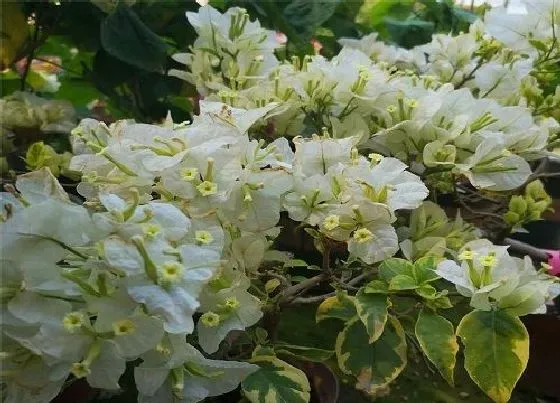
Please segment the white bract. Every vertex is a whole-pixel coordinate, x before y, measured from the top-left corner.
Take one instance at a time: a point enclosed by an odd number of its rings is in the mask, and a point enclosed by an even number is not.
[[[546,302],[557,296],[557,288],[553,286],[555,279],[542,271],[537,271],[528,257],[521,259],[510,256],[507,251],[507,247],[494,245],[486,239],[480,239],[466,243],[460,251],[458,258],[460,264],[450,260],[439,262],[436,273],[456,286],[458,292],[467,297],[471,297],[471,306],[478,309],[485,310],[501,308],[517,316],[546,312]]]

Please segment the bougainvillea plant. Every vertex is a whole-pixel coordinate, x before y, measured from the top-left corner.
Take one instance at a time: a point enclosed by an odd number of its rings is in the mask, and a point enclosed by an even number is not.
[[[6,402],[50,402],[69,381],[84,378],[92,388],[119,390],[122,374],[132,371],[140,402],[195,402],[239,389],[248,402],[309,402],[311,387],[302,362],[325,361],[336,375],[370,397],[386,393],[407,365],[410,355],[421,355],[452,386],[457,357],[475,383],[495,402],[507,402],[528,361],[529,338],[520,316],[544,312],[559,290],[545,265],[536,268],[530,258],[511,257],[507,247],[491,243],[494,229],[464,221],[460,211],[473,213],[467,195],[506,201],[501,223],[510,231],[539,218],[552,202],[533,172],[534,161],[547,157],[559,141],[560,89],[548,85],[559,64],[560,6],[556,0],[526,1],[529,13],[521,18],[494,8],[461,35],[435,35],[431,43],[408,50],[382,43],[373,34],[360,39],[341,39],[342,51],[330,60],[318,55],[278,61],[279,36],[251,20],[244,9],[232,8],[223,14],[207,5],[186,16],[199,37],[189,51],[172,56],[186,68],[169,72],[195,85],[202,98],[199,115],[187,122],[175,123],[170,115],[161,126],[122,120],[109,124],[86,118],[71,133],[73,156],[63,169],[82,176],[76,190],[83,202],[69,196],[57,179],[60,164],[42,162],[44,148],[28,152],[28,168],[37,170],[19,176],[1,197],[2,261],[2,379]],[[302,329],[339,321],[331,349],[288,343],[277,330],[285,313],[304,305],[316,308],[315,321],[299,323]],[[38,101],[23,102],[16,97],[1,104],[12,120],[46,126],[63,118],[50,119]],[[302,254],[289,240],[298,235],[316,251]],[[457,203],[442,205],[442,195]]]

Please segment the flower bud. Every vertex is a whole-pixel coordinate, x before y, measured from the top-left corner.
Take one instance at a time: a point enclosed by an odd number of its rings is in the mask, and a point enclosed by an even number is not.
[[[200,319],[202,323],[206,326],[211,327],[215,327],[219,325],[220,321],[220,316],[217,314],[213,312],[207,312],[202,315]]]

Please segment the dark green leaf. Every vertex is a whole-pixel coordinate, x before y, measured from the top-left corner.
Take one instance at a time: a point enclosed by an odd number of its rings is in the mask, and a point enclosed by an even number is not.
[[[293,0],[284,9],[283,14],[290,25],[294,27],[295,31],[304,38],[307,38],[314,34],[316,28],[318,27],[326,21],[332,16],[341,0]]]
[[[144,70],[155,72],[163,72],[165,63],[167,58],[167,46],[163,40],[146,26],[139,18],[135,12],[121,3],[120,2],[115,12],[107,16],[103,22],[101,28],[101,42],[103,47],[108,53],[125,62]]]
[[[431,22],[415,19],[402,21],[389,17],[385,19],[385,23],[393,41],[406,48],[411,48],[418,45],[430,42],[433,33],[435,28],[435,24]]]
[[[386,295],[372,294],[366,294],[363,288],[358,291],[355,300],[355,305],[359,316],[370,338],[369,341],[371,343],[377,340],[383,332],[388,316],[388,309],[391,304],[387,296]]]
[[[285,355],[296,358],[311,361],[322,362],[326,361],[331,358],[335,351],[290,344],[286,343],[279,343],[274,344],[274,349],[277,355]]]

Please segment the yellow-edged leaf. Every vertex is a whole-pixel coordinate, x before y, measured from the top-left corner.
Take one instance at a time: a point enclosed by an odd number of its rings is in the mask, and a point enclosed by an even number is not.
[[[328,318],[335,318],[347,321],[353,318],[357,313],[353,298],[344,293],[340,293],[337,295],[326,299],[318,306],[316,314],[316,323]]]
[[[243,395],[252,403],[266,403],[279,402],[302,403],[309,402],[310,398],[310,386],[307,378],[304,372],[285,362],[273,356],[265,355],[258,355],[252,358],[250,362],[259,366],[260,368],[245,378],[241,384]]]
[[[405,367],[407,362],[407,346],[404,332],[401,325],[395,317],[389,317],[384,331],[376,342],[369,344],[369,336],[363,324],[358,317],[348,323],[342,332],[338,335],[335,347],[335,351],[340,369],[345,373],[356,377],[356,388],[370,394],[374,394],[394,380],[402,371]]]
[[[444,378],[450,385],[454,384],[453,377],[456,360],[456,354],[459,348],[452,323],[443,317],[430,310],[423,309],[420,313],[415,328],[415,333],[423,352],[426,356],[435,366]]]
[[[525,327],[518,317],[513,316],[502,310],[494,311],[474,311],[464,316],[457,328],[457,332],[464,346],[465,368],[475,383],[495,402],[502,403],[509,401],[512,392],[516,384],[527,365],[529,353],[529,337]]]
[[[355,298],[355,304],[358,315],[364,325],[369,336],[369,342],[371,343],[377,340],[383,332],[388,316],[388,309],[391,304],[387,296],[382,294],[369,294],[364,292],[364,289],[360,289]]]

